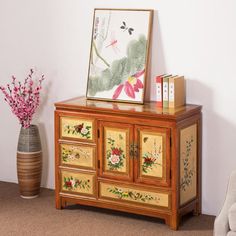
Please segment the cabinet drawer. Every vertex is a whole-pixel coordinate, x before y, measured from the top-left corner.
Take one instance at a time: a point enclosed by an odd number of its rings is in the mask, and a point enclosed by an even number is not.
[[[60,144],[60,159],[61,165],[66,166],[78,167],[79,168],[95,169],[95,156],[96,150],[95,152],[95,147],[90,145],[76,144]]]
[[[66,139],[79,140],[83,141],[94,142],[95,140],[94,129],[95,131],[94,124],[94,120],[85,118],[75,117],[62,117],[64,116],[60,117],[60,137]]]
[[[76,194],[80,194],[84,195],[95,196],[96,193],[95,174],[78,172],[78,171],[65,170],[61,169],[61,174],[60,172],[61,180],[61,191],[64,192]]]
[[[154,206],[166,208],[170,209],[170,194],[166,192],[156,192],[135,187],[130,187],[127,185],[106,183],[100,182],[99,185],[99,197],[123,202],[125,201],[136,204],[143,204],[147,206]]]

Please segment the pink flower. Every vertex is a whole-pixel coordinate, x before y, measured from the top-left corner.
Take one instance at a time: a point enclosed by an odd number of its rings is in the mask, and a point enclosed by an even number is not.
[[[130,97],[134,99],[135,97],[135,93],[134,88],[129,81],[126,81],[125,84],[124,90],[126,94]]]
[[[120,157],[117,155],[111,155],[109,159],[113,165],[116,164],[118,164],[120,161]]]
[[[34,71],[31,69],[29,74],[25,80],[23,84],[19,81],[17,82],[15,77],[13,76],[12,75],[12,80],[11,87],[8,83],[6,87],[1,86],[0,89],[5,97],[5,101],[10,105],[12,113],[16,115],[18,118],[22,127],[27,128],[30,126],[32,119],[34,113],[39,105],[40,100],[39,98],[40,96],[41,84],[44,79],[44,78],[43,74],[40,80],[39,78],[39,82],[37,86],[34,86],[34,82],[32,78]]]
[[[124,86],[124,84],[120,84],[115,91],[112,98],[114,99],[114,100],[118,98]]]
[[[143,71],[139,71],[135,74],[129,77],[124,83],[119,85],[116,89],[114,93],[112,98],[114,99],[114,100],[118,98],[124,87],[124,90],[127,96],[133,99],[135,99],[135,92],[139,92],[139,88],[140,89],[144,88],[142,81],[138,78],[145,73],[145,69],[141,70]]]
[[[135,92],[139,92],[139,88],[140,89],[144,88],[143,84],[138,78],[137,81],[135,85],[134,86],[134,90]]]

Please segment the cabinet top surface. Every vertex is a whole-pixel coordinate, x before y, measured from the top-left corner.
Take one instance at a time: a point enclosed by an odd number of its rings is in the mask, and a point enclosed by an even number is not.
[[[122,114],[148,116],[157,116],[173,119],[180,118],[180,117],[201,112],[201,105],[195,105],[189,104],[176,108],[161,108],[157,107],[156,102],[146,102],[143,104],[138,104],[122,103],[106,101],[90,100],[85,97],[78,97],[74,98],[64,101],[55,103],[56,108],[59,110],[63,109],[68,110],[68,109],[73,110],[81,111],[81,112],[85,111],[102,112]]]

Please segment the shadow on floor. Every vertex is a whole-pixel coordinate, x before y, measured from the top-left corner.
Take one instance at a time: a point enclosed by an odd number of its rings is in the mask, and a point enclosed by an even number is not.
[[[129,213],[118,211],[108,209],[100,208],[90,206],[74,205],[72,204],[67,206],[64,210],[82,210],[99,213],[107,215],[114,215],[122,217],[131,218],[137,220],[144,221],[161,224],[165,224],[165,220],[153,217],[140,215]],[[210,216],[202,215],[198,217],[199,216],[194,216],[191,212],[182,217],[180,224],[180,229],[184,228],[189,231],[193,230],[199,230],[199,225],[201,225],[200,229],[203,230],[212,230],[212,226],[214,222],[215,217],[214,216]],[[190,222],[194,221],[200,223],[196,225],[196,227]],[[206,218],[206,221],[204,220],[203,222],[202,218]],[[206,222],[208,222],[207,223],[203,223]]]

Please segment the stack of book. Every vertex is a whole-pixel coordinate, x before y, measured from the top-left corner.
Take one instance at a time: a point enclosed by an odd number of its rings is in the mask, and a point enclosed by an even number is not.
[[[169,108],[174,108],[179,107],[185,105],[186,94],[185,91],[185,81],[184,76],[180,76],[176,75],[175,76],[169,75],[161,75],[156,77],[157,98],[157,105],[158,107]]]

